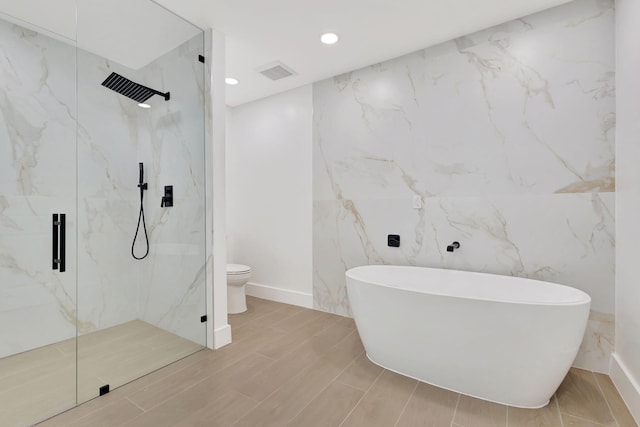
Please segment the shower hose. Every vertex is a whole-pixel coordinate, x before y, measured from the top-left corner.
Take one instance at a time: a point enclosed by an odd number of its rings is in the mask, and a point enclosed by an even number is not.
[[[134,259],[139,260],[146,258],[149,253],[149,241],[148,236],[144,214],[143,201],[143,197],[144,191],[148,188],[146,183],[142,184],[141,182],[138,186],[140,189],[140,205],[138,221],[136,230],[131,249],[131,253]],[[146,251],[143,256],[140,257],[136,256],[134,249],[140,228],[140,223],[142,222],[146,244]]]

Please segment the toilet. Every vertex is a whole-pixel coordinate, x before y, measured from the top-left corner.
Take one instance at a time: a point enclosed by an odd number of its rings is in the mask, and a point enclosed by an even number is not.
[[[251,269],[249,266],[238,264],[227,264],[227,290],[228,314],[236,314],[244,312],[247,310],[245,293],[245,285],[251,276]]]

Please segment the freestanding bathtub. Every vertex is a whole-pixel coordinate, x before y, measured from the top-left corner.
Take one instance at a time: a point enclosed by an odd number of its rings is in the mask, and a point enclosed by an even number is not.
[[[586,293],[570,287],[536,280],[480,273],[417,267],[375,265],[353,268],[346,272],[348,294],[355,321],[368,357],[373,362],[385,368],[430,384],[471,396],[516,407],[537,408],[545,406],[569,370],[583,338],[589,313],[591,299]]]

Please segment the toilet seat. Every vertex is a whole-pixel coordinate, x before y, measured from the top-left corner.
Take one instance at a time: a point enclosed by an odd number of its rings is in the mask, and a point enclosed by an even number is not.
[[[227,275],[241,275],[246,274],[251,272],[251,268],[249,266],[238,264],[227,264]]]

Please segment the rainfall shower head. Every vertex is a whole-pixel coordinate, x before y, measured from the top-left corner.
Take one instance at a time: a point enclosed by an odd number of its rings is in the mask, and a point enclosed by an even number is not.
[[[170,100],[170,92],[163,93],[139,84],[132,81],[114,72],[112,72],[110,76],[106,78],[102,85],[134,100],[139,103],[143,103],[154,95],[158,95],[163,96],[166,101]]]

